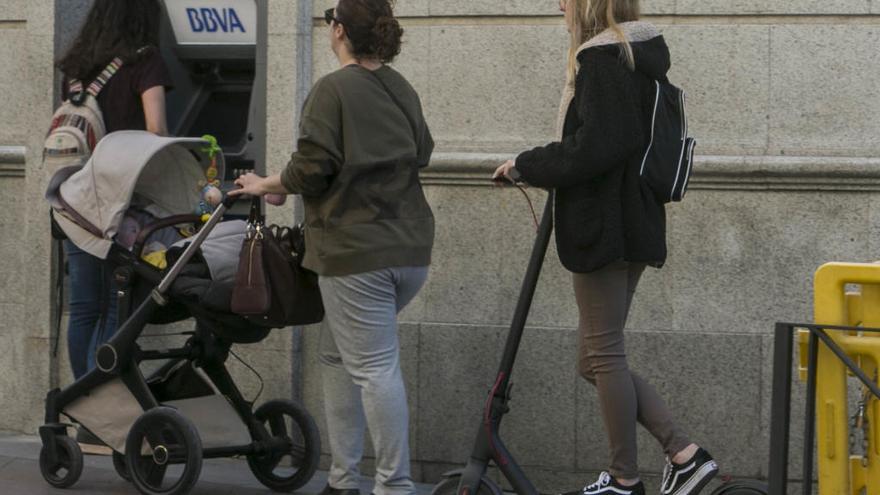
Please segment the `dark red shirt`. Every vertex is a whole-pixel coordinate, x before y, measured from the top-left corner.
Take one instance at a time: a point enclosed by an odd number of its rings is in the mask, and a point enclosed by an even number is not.
[[[107,133],[123,130],[146,130],[146,124],[141,95],[146,91],[157,86],[164,86],[168,91],[173,87],[171,77],[159,50],[152,48],[136,62],[123,65],[112,78],[99,95],[97,99],[103,115]],[[66,77],[62,84],[62,97],[65,101],[69,95],[69,83]],[[84,86],[88,86],[92,81],[83,81]]]

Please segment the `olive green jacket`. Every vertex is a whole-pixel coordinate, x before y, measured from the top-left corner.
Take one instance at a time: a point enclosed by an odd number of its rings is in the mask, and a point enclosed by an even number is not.
[[[329,74],[316,83],[305,104],[301,120],[298,148],[281,177],[283,185],[291,193],[303,195],[305,207],[306,268],[325,276],[341,276],[403,266],[426,266],[430,264],[434,235],[434,219],[419,182],[419,169],[428,165],[434,144],[423,115],[419,96],[402,75],[386,65],[372,73],[359,65],[351,65]],[[382,81],[405,109],[406,115],[383,86]]]

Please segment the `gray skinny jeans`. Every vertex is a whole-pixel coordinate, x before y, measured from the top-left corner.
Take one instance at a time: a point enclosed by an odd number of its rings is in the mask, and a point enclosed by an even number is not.
[[[410,472],[408,404],[400,365],[397,315],[416,295],[427,279],[428,267],[403,267],[339,277],[320,277],[319,283],[325,307],[327,327],[321,338],[320,361],[324,365],[322,371],[325,409],[332,462],[327,484],[336,489],[358,489],[360,479],[359,463],[363,456],[365,428],[369,428],[376,455],[375,495],[414,495],[416,491]]]
[[[691,443],[676,425],[666,405],[652,386],[628,368],[624,343],[624,328],[634,293],[646,265],[618,261],[589,274],[573,274],[574,288],[579,311],[578,369],[582,377],[597,387],[600,405],[611,449],[611,465],[609,471],[616,479],[634,479],[639,477],[637,459],[636,422],[642,424],[662,446],[667,456],[671,458]]]

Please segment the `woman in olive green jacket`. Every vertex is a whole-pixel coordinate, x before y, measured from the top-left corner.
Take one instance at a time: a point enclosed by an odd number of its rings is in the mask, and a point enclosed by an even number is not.
[[[301,194],[305,205],[306,267],[318,273],[329,332],[322,334],[321,359],[332,466],[324,495],[357,495],[365,429],[368,425],[377,454],[375,495],[415,494],[409,463],[407,399],[400,368],[397,314],[416,295],[426,280],[434,238],[434,219],[419,182],[419,170],[428,165],[434,144],[424,119],[418,95],[402,75],[385,65],[399,55],[402,32],[388,0],[340,0],[336,8],[326,11],[331,45],[342,67],[318,81],[307,98],[302,117],[297,151],[283,173],[265,178],[250,174],[239,178],[237,194]]]

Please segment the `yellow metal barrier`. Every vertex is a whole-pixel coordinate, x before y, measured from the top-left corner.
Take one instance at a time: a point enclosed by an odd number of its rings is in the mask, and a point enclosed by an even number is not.
[[[854,450],[850,448],[851,418],[848,408],[847,393],[847,369],[828,347],[820,343],[818,354],[818,370],[816,386],[816,406],[819,494],[827,495],[880,495],[880,400],[868,393],[863,414],[856,414],[857,428],[868,432],[864,442],[859,441]],[[860,326],[880,328],[880,264],[829,263],[823,266],[816,272],[814,282],[814,321],[821,325]],[[876,382],[880,361],[880,338],[875,334],[863,334],[856,332],[828,332],[832,339]],[[801,377],[805,378],[806,354],[809,332],[802,332],[800,336],[801,352]],[[859,285],[860,289],[846,292],[847,285]]]

